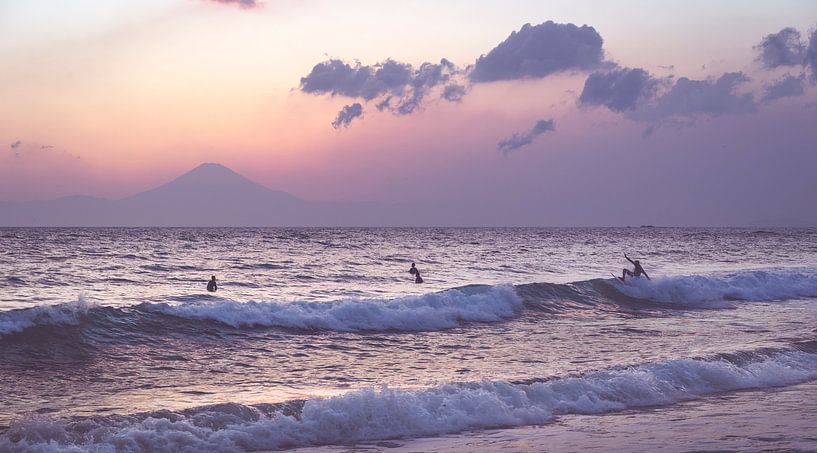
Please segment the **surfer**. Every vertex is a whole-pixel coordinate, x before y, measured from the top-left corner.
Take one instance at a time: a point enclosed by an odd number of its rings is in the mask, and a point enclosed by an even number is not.
[[[650,280],[650,278],[644,270],[641,265],[639,260],[631,260],[625,253],[624,255],[627,260],[635,266],[632,272],[628,269],[623,269],[621,280],[624,281],[626,276],[637,277],[643,276]]]
[[[209,292],[213,292],[217,291],[218,287],[216,281],[216,277],[213,275],[207,285],[207,291]]]
[[[423,283],[423,280],[418,269],[416,267],[415,263],[413,262],[410,267],[409,272],[410,274],[415,275],[415,283]]]

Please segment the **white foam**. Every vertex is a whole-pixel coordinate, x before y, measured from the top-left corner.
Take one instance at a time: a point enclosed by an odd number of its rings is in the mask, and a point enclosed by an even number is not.
[[[163,303],[141,305],[146,310],[190,319],[215,320],[235,327],[244,326],[271,326],[306,329],[344,331],[382,330],[427,331],[456,327],[465,322],[495,322],[516,316],[522,309],[522,302],[511,285],[490,287],[471,287],[415,296],[407,296],[389,300],[354,299],[330,302],[244,302],[221,300],[173,305]]]
[[[697,306],[723,306],[718,302],[739,300],[746,301],[770,301],[809,297],[817,297],[817,270],[811,269],[794,268],[790,269],[751,270],[728,273],[704,275],[661,277],[648,280],[641,278],[628,280],[623,284],[615,281],[616,288],[628,296],[660,302]]]
[[[437,435],[475,429],[542,424],[562,414],[594,414],[636,407],[668,404],[697,398],[717,392],[782,386],[817,378],[817,355],[800,351],[784,351],[757,356],[746,364],[720,360],[682,359],[628,368],[594,372],[586,375],[526,384],[499,382],[480,382],[464,384],[450,384],[418,391],[398,390],[387,388],[362,390],[335,397],[307,400],[299,417],[277,413],[268,417],[241,405],[226,405],[217,410],[208,409],[189,416],[175,414],[121,422],[87,420],[68,425],[41,419],[18,422],[0,440],[0,450],[68,451],[72,448],[94,451],[234,451],[279,449],[300,446],[354,443],[364,441]]]
[[[80,321],[80,317],[95,305],[88,302],[81,295],[77,300],[69,303],[54,305],[40,305],[29,308],[12,310],[0,312],[0,338],[4,336],[20,332],[31,327],[42,325],[77,325]]]

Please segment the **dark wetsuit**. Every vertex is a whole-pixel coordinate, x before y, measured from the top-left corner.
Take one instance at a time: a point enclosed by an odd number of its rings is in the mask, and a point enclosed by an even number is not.
[[[218,291],[217,290],[218,288],[215,280],[210,280],[207,285],[207,291],[212,292]]]
[[[632,263],[634,267],[633,272],[627,269],[623,269],[622,274],[620,278],[623,282],[626,276],[637,277],[644,276],[649,280],[650,278],[638,261],[635,261],[627,258],[625,254],[625,258]]]
[[[415,267],[411,267],[409,271],[411,275],[415,275],[415,283],[423,283],[423,280],[418,269]]]

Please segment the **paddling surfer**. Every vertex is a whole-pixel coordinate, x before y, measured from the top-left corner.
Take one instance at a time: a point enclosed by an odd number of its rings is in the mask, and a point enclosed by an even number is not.
[[[626,276],[637,277],[643,276],[650,280],[650,278],[644,270],[641,265],[639,260],[631,260],[625,253],[624,255],[627,260],[635,266],[632,272],[628,269],[623,269],[622,274],[621,280],[624,281]]]

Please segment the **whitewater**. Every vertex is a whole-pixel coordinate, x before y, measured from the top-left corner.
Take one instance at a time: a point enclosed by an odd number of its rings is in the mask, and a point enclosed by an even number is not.
[[[667,229],[663,228],[577,229],[144,229],[0,229],[0,263],[5,283],[0,298],[0,451],[261,451],[304,448],[332,451],[354,445],[377,451],[475,449],[520,451],[659,450],[674,443],[690,450],[817,449],[817,440],[807,437],[817,405],[812,395],[817,377],[817,229]],[[653,279],[618,280],[626,253],[641,260]],[[676,430],[709,417],[721,424],[721,429]],[[611,438],[628,439],[617,445],[586,434],[602,425]],[[653,430],[633,428],[633,418],[658,419]],[[415,261],[427,283],[416,285],[407,270]],[[213,295],[203,290],[210,275],[217,275],[221,288]],[[786,424],[763,421],[778,407],[774,417],[796,420]],[[759,416],[747,419],[747,407]]]

